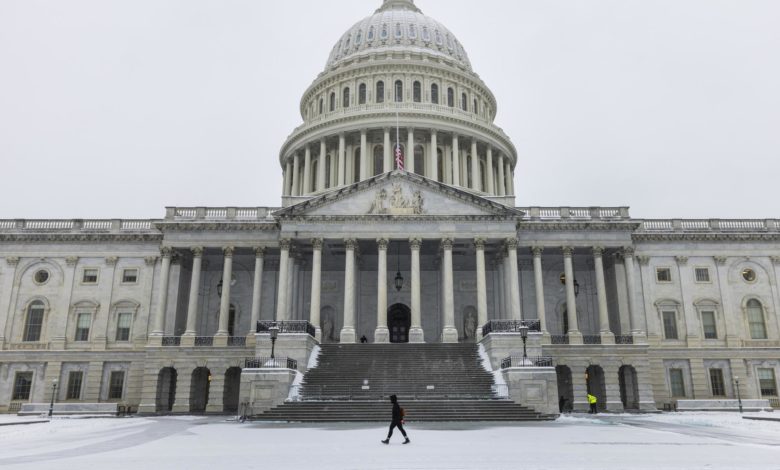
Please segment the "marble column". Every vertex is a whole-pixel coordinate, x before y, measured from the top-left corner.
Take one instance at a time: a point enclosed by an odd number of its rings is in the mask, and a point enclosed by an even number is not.
[[[602,344],[614,344],[615,340],[614,334],[610,331],[608,312],[605,278],[603,264],[603,247],[593,247],[594,266],[596,281],[597,296],[600,332]]]
[[[498,161],[498,196],[506,196],[505,176],[505,172],[504,159],[503,155],[499,154]]]
[[[453,270],[453,260],[452,255],[453,239],[449,238],[444,238],[441,242],[441,247],[443,254],[443,269],[442,273],[443,285],[443,314],[444,326],[442,334],[442,342],[447,343],[454,343],[458,342],[458,332],[455,327],[454,316],[454,293]]]
[[[360,176],[358,181],[366,180],[369,176],[369,162],[367,136],[367,130],[361,130],[360,139]]]
[[[487,291],[486,280],[485,257],[484,253],[486,240],[483,238],[475,238],[474,242],[476,253],[477,309],[477,326],[476,339],[479,340],[482,338],[482,328],[487,322]]]
[[[320,149],[318,158],[316,191],[321,191],[325,189],[326,162],[327,148],[325,139],[320,139]]]
[[[430,167],[430,171],[428,177],[433,180],[437,181],[439,180],[438,169],[438,153],[437,134],[437,130],[431,130],[430,145],[431,151],[429,161]]]
[[[345,179],[346,171],[346,149],[345,145],[346,143],[345,134],[341,133],[339,136],[338,161],[337,178],[337,184],[339,187],[345,185],[346,177]]]
[[[305,195],[311,193],[311,148],[308,143],[305,148],[304,167],[304,171],[303,180],[301,186],[301,195]]]
[[[472,189],[478,191],[482,191],[481,185],[480,168],[479,163],[478,148],[476,139],[471,139],[471,162],[472,184]]]
[[[384,128],[383,151],[383,173],[389,172],[393,170],[393,160],[392,156],[393,154],[391,145],[390,132],[390,128]]]
[[[229,333],[228,329],[230,302],[230,298],[232,274],[232,265],[234,248],[229,246],[223,248],[224,258],[222,281],[222,295],[220,301],[219,323],[218,330],[215,336],[220,337],[226,337]]]
[[[295,153],[293,160],[292,188],[291,193],[292,196],[300,196],[301,192],[300,193],[299,180],[299,169],[300,161],[299,154]]]
[[[572,259],[573,253],[573,248],[569,247],[563,247],[565,284],[566,296],[566,312],[568,320],[569,330],[566,334],[568,335],[570,344],[582,344],[582,336],[578,328],[578,323],[576,307],[576,298],[574,284],[575,279]]]
[[[631,324],[631,335],[638,336],[644,335],[644,330],[641,324],[640,314],[636,299],[636,287],[634,261],[634,247],[624,247],[623,252],[626,275],[626,281],[628,294],[629,316]]]
[[[510,287],[510,294],[512,318],[514,320],[522,320],[523,316],[521,308],[519,289],[519,279],[517,255],[517,248],[518,242],[516,238],[508,238],[506,241],[509,265]]]
[[[288,160],[285,164],[285,168],[283,178],[283,195],[288,197],[291,193],[291,176],[292,170],[291,171],[292,163]]]
[[[494,180],[493,165],[493,156],[492,149],[488,144],[486,154],[486,181],[487,185],[486,192],[491,195],[495,194]]]
[[[412,173],[416,173],[414,157],[415,152],[414,147],[414,128],[409,127],[407,131],[407,145],[405,155],[405,165],[406,171]]]
[[[542,264],[542,257],[543,247],[536,246],[531,249],[533,256],[534,277],[536,301],[537,318],[540,322],[540,329],[543,335],[548,335],[548,331],[546,321],[545,298],[544,289],[544,284]]]
[[[255,255],[255,267],[253,283],[253,289],[250,324],[248,334],[249,336],[253,336],[256,331],[256,327],[257,323],[260,319],[262,300],[262,286],[264,267],[264,258],[266,251],[266,247],[257,247],[254,249]]]
[[[512,168],[510,163],[506,161],[506,180],[507,178],[506,187],[507,195],[514,195],[514,184]]]
[[[280,253],[278,283],[277,305],[275,319],[277,321],[284,321],[288,320],[287,314],[288,310],[288,293],[288,283],[289,253],[291,245],[291,239],[279,239]]]
[[[340,343],[355,343],[356,338],[355,327],[355,252],[359,243],[354,238],[344,240],[346,250],[345,257],[345,271],[344,302],[343,325],[340,334]]]
[[[161,255],[162,259],[160,273],[159,296],[156,315],[155,319],[154,328],[150,335],[153,336],[163,336],[167,306],[168,288],[170,271],[171,259],[173,253],[173,249],[169,247],[161,247]]]
[[[383,238],[377,239],[378,255],[377,280],[377,311],[376,316],[377,320],[377,324],[374,336],[374,343],[389,343],[389,331],[387,325],[387,299],[388,295],[387,288],[387,260],[388,240]]]
[[[311,240],[313,250],[312,255],[311,292],[309,322],[315,327],[315,339],[319,342],[321,342],[320,312],[321,308],[321,260],[323,244],[323,238],[316,238]]]
[[[411,327],[409,333],[409,343],[424,343],[424,335],[421,323],[421,293],[420,252],[422,240],[418,238],[412,238],[409,240],[411,251]]]
[[[461,185],[460,167],[461,167],[460,160],[460,155],[459,140],[458,135],[454,134],[452,138],[452,159],[453,181],[452,185],[459,186]]]
[[[186,330],[183,336],[193,337],[196,336],[198,309],[200,282],[203,251],[203,247],[195,247],[191,249],[193,256],[193,260],[189,294],[187,315],[186,322]]]
[[[514,314],[512,308],[511,298],[510,265],[506,246],[504,246],[502,250],[503,264],[503,275],[504,297],[503,301],[504,309],[504,319],[510,319],[514,318]]]

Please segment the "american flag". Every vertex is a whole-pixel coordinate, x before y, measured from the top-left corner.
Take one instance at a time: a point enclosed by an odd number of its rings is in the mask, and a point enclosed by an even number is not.
[[[404,169],[404,160],[400,144],[397,144],[396,147],[395,154],[395,158],[396,166],[398,170],[403,171]]]

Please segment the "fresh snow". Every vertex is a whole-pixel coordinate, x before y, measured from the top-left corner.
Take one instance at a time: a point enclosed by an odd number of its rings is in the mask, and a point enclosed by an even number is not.
[[[406,423],[411,445],[401,445],[401,435],[394,435],[390,446],[384,446],[378,441],[386,436],[386,426],[374,424],[343,424],[315,425],[271,423],[238,423],[219,418],[200,417],[55,419],[48,423],[0,427],[0,469],[57,469],[78,468],[211,470],[225,468],[348,470],[395,469],[414,470],[425,469],[460,470],[571,469],[595,470],[638,469],[780,469],[780,422],[743,420],[738,413],[669,413],[653,415],[612,414],[588,415],[566,415],[554,422],[506,424],[465,423]],[[772,413],[753,413],[749,415],[774,417]]]

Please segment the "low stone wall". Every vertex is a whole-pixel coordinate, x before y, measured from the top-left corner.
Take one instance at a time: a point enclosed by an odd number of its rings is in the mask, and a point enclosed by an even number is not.
[[[492,368],[495,370],[499,368],[503,359],[510,356],[523,356],[523,342],[520,333],[490,333],[479,342],[484,346],[486,352],[490,358]],[[529,332],[526,343],[527,355],[531,357],[543,355],[541,346],[542,334],[537,332]]]
[[[118,403],[54,403],[53,415],[103,415],[116,416],[118,412]],[[26,415],[33,415],[48,414],[50,403],[24,403],[17,415],[23,416]]]
[[[309,358],[313,349],[318,343],[312,336],[302,333],[285,333],[278,336],[274,349],[275,357],[286,357],[298,361],[298,370],[304,374],[306,371]],[[271,353],[271,341],[269,332],[255,334],[255,357],[270,357]]]
[[[739,401],[736,399],[705,399],[701,400],[677,400],[677,411],[739,411]],[[755,412],[758,411],[773,411],[769,401],[764,399],[746,399],[742,401],[743,411]]]
[[[261,413],[284,403],[288,396],[292,384],[296,376],[296,370],[277,368],[260,368],[256,369],[244,369],[241,374],[240,401],[248,404],[247,414],[251,415]]]
[[[558,398],[557,381],[555,369],[551,367],[510,367],[501,371],[507,386],[510,399],[519,404],[530,407],[539,412],[547,414],[558,414]]]

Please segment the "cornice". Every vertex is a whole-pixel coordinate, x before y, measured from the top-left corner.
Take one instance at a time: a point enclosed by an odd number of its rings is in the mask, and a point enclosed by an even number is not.
[[[574,231],[616,231],[633,232],[639,227],[640,223],[636,222],[624,221],[609,222],[601,221],[546,221],[542,222],[536,221],[521,221],[517,226],[518,231],[545,232]]]
[[[233,232],[256,231],[280,231],[280,226],[275,222],[271,223],[267,222],[245,221],[222,222],[212,221],[204,222],[182,221],[180,222],[162,222],[154,225],[162,231],[162,233],[169,232],[196,231],[216,231]]]
[[[40,243],[53,242],[94,242],[98,241],[129,242],[154,242],[162,240],[163,233],[132,234],[92,233],[6,233],[0,235],[0,242],[23,242],[27,243],[32,242]]]
[[[632,239],[636,242],[651,242],[655,241],[666,242],[688,241],[707,242],[718,242],[723,241],[727,242],[738,241],[736,242],[750,241],[780,242],[780,233],[632,233]]]

